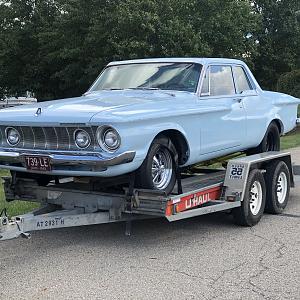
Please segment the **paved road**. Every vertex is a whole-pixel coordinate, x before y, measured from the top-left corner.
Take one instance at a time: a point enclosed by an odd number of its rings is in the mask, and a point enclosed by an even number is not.
[[[230,215],[220,214],[205,216],[170,224],[163,220],[148,220],[134,223],[133,236],[129,238],[124,236],[124,224],[115,224],[56,230],[39,233],[34,233],[31,240],[19,239],[0,243],[0,299],[136,299],[281,299],[300,299],[300,177],[297,176],[298,187],[292,191],[289,204],[283,216],[265,215],[259,224],[253,228],[243,228],[233,225]]]

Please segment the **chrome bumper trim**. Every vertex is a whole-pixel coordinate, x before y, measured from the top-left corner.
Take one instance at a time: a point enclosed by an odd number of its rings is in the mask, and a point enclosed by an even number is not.
[[[300,118],[297,118],[296,121],[296,125],[299,126],[300,126]]]
[[[100,153],[86,153],[82,154],[74,153],[52,153],[52,154],[40,152],[41,153],[27,151],[21,152],[4,151],[0,151],[0,164],[7,163],[20,163],[25,164],[25,156],[46,156],[50,158],[51,165],[57,165],[78,166],[82,165],[100,167],[105,168],[126,163],[132,162],[135,156],[135,152],[131,151],[125,152],[118,155],[112,156],[105,156]]]

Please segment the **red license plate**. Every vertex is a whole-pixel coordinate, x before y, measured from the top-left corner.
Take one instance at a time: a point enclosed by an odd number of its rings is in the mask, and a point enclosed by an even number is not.
[[[36,171],[51,171],[50,159],[49,157],[39,156],[25,156],[25,161],[27,170]]]

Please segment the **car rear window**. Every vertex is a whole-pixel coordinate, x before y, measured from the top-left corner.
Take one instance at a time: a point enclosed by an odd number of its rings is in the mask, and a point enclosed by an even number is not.
[[[236,92],[239,94],[243,92],[244,91],[251,90],[253,89],[251,85],[243,68],[239,66],[234,66],[233,68],[233,72],[235,80],[236,88]]]

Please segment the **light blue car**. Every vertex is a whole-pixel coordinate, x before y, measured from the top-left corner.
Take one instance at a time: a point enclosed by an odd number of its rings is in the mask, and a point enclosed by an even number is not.
[[[290,131],[296,126],[298,99],[288,95],[262,90],[249,69],[242,61],[229,59],[199,58],[163,58],[112,62],[106,67],[88,91],[81,97],[53,101],[0,110],[0,168],[9,169],[19,176],[36,178],[40,184],[47,184],[53,176],[66,177],[112,177],[135,172],[136,186],[171,192],[175,183],[177,166],[184,167],[240,151],[251,153],[280,150],[280,136]]]

